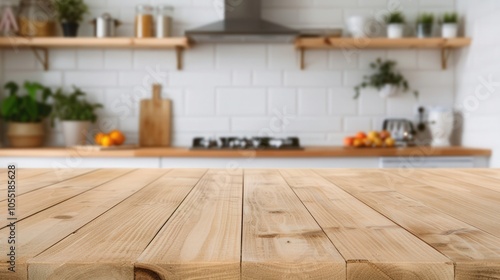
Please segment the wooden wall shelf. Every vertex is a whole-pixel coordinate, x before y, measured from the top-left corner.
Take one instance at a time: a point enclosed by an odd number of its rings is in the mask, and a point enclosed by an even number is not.
[[[375,49],[437,49],[441,50],[442,58],[442,68],[446,70],[449,53],[452,49],[465,47],[470,45],[472,40],[469,38],[455,38],[451,39],[437,38],[428,38],[424,39],[414,38],[388,39],[390,38],[299,38],[295,44],[297,49],[299,49],[301,54],[300,63],[301,69],[305,69],[305,51],[309,49],[339,49],[352,50]]]
[[[190,40],[186,37],[162,38],[161,39],[153,38],[106,38],[84,37],[72,38],[50,37],[25,38],[23,37],[5,37],[0,39],[0,48],[6,49],[29,48],[35,52],[37,58],[44,67],[45,71],[49,69],[48,58],[48,49],[53,48],[116,48],[139,49],[175,49],[177,53],[177,66],[178,70],[182,70],[182,56],[183,50],[190,47]]]

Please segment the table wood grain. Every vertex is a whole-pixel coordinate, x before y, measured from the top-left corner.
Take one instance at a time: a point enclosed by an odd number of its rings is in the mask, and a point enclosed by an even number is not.
[[[63,175],[56,170],[20,170],[18,179],[16,273],[9,272],[5,241],[10,232],[5,214],[1,213],[0,233],[2,249],[0,256],[0,279],[299,279],[500,279],[500,169],[415,170],[335,169],[231,170],[191,169],[124,169],[66,170]],[[0,170],[1,184],[0,210],[6,211],[6,170]]]

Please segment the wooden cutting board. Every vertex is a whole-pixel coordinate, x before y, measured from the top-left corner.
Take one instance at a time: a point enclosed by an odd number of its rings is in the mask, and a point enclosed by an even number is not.
[[[171,113],[172,107],[171,100],[161,98],[161,85],[155,84],[153,87],[153,95],[152,99],[146,99],[141,101],[140,112],[139,135],[139,142],[141,147],[169,147],[171,144]]]

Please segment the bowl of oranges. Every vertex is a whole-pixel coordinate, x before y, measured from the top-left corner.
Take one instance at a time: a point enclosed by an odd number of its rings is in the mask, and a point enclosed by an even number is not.
[[[381,131],[372,131],[368,133],[362,132],[358,132],[355,136],[349,137],[344,138],[344,146],[348,147],[361,148],[374,148],[391,147],[395,147],[396,141],[391,137],[391,133],[385,130]]]
[[[120,146],[124,144],[126,140],[126,138],[124,134],[119,130],[113,130],[112,132],[106,133],[101,132],[96,134],[94,140],[96,145],[98,145],[102,147],[107,147]]]

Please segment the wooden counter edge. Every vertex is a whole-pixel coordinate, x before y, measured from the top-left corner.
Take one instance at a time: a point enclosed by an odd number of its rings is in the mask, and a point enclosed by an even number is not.
[[[188,148],[142,148],[126,150],[104,151],[97,151],[90,149],[54,147],[52,148],[18,149],[0,148],[0,157],[71,157],[94,158],[150,158],[154,157],[189,158],[328,158],[371,157],[399,157],[403,156],[414,157],[437,157],[474,156],[489,157],[492,155],[492,151],[488,149],[484,149],[461,147],[446,147],[442,148],[426,147],[394,148],[356,148],[334,147],[307,147],[302,150],[259,151],[247,150],[191,150]]]

